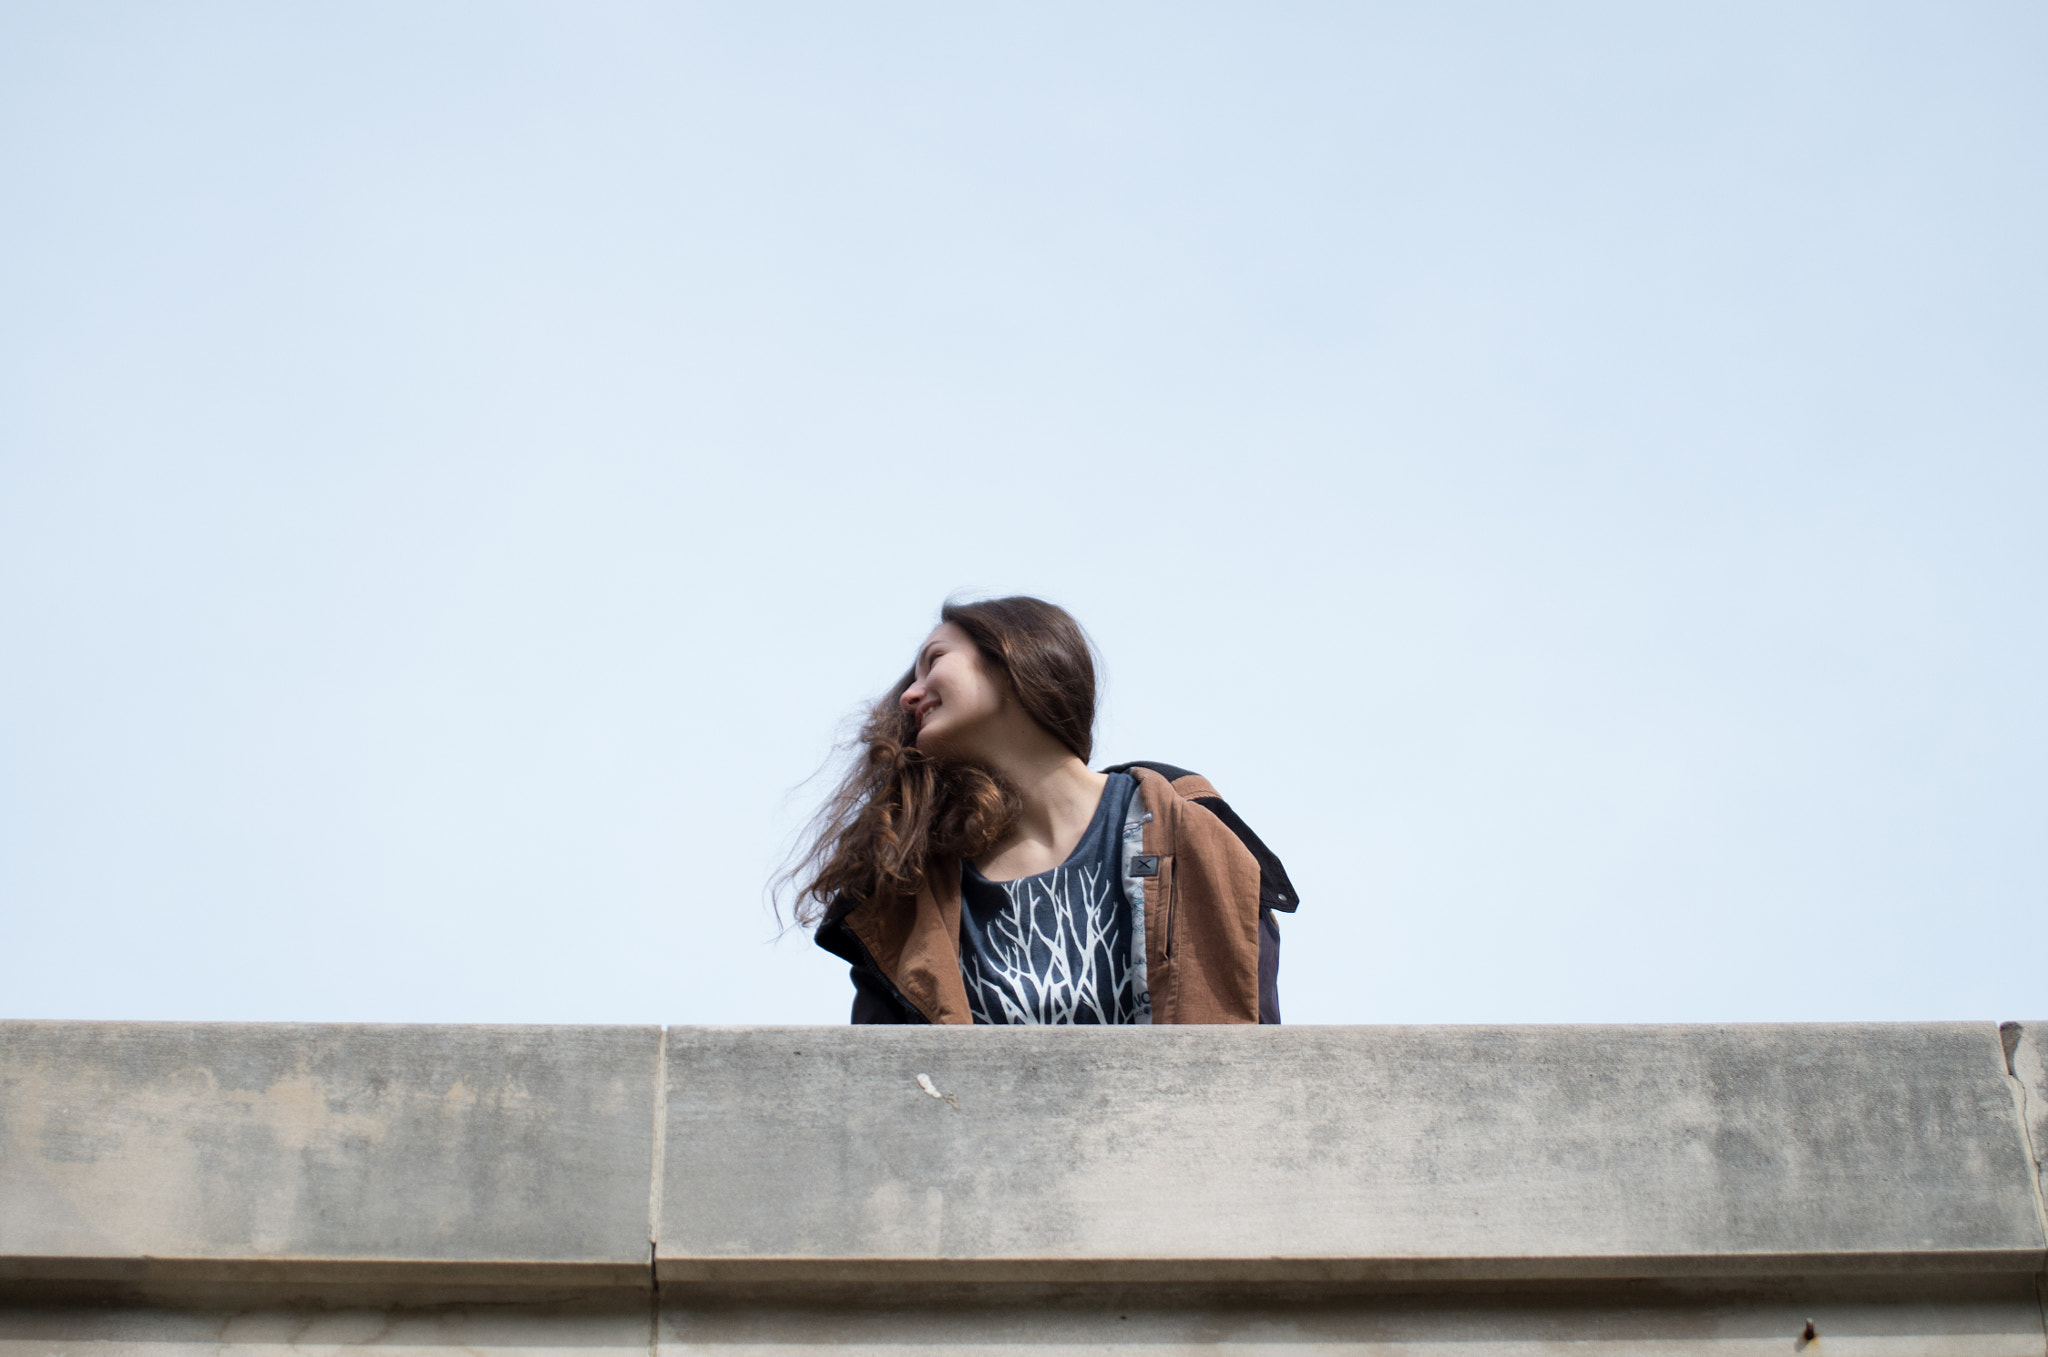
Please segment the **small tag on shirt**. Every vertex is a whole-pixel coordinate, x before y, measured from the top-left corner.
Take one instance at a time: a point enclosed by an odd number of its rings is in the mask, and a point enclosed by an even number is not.
[[[1154,878],[1158,876],[1159,858],[1155,855],[1133,855],[1130,860],[1129,875],[1136,877]]]

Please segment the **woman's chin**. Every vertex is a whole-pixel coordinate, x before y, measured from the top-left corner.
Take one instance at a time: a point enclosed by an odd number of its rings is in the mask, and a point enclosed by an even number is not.
[[[951,761],[960,759],[966,755],[959,742],[951,737],[952,733],[943,728],[935,729],[928,727],[917,734],[913,745],[930,759]]]

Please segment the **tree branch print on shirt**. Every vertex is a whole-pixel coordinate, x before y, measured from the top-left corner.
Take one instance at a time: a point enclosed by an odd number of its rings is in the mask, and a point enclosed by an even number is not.
[[[1008,1024],[1111,1024],[1130,1021],[1131,997],[1129,947],[1119,945],[1115,883],[1098,867],[1061,870],[1002,884],[1012,907],[985,928],[984,954],[963,956],[972,1015],[977,1022]],[[992,998],[1001,1011],[985,1011],[984,1004]]]

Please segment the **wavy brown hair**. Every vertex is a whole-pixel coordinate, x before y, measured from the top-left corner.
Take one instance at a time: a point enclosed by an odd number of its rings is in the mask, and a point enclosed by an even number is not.
[[[867,713],[854,746],[858,752],[853,765],[811,822],[803,849],[779,883],[795,889],[791,913],[799,925],[820,923],[839,900],[904,900],[919,891],[934,857],[973,859],[987,853],[1010,830],[1021,808],[1018,793],[990,769],[930,756],[916,748],[917,722],[899,700],[915,679],[914,666]],[[983,663],[1005,682],[1023,710],[1085,763],[1091,757],[1096,700],[1096,669],[1092,647],[1083,629],[1067,611],[1037,598],[1015,596],[974,602],[949,602],[941,609],[941,622],[954,624],[972,640]]]

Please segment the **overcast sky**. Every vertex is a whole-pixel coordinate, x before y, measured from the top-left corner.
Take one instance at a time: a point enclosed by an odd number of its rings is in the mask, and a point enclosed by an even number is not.
[[[1075,611],[1107,659],[1097,763],[1148,757],[1203,771],[1287,862],[1305,903],[1284,925],[1286,1017],[1317,1023],[2010,1018],[2048,1013],[2048,634],[2048,12],[2037,3],[1581,5],[47,4],[0,10],[0,1017],[720,1023],[844,1021],[845,967],[776,925],[763,896],[849,716],[897,677],[950,592],[1035,592]]]

